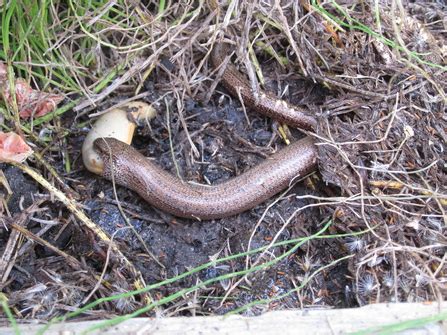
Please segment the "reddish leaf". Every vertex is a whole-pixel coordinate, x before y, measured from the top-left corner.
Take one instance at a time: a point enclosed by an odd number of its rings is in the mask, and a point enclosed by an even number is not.
[[[32,150],[20,136],[15,133],[11,132],[7,133],[0,132],[0,162],[23,162],[28,156],[32,154]]]
[[[29,84],[22,78],[15,79],[15,95],[20,117],[26,119],[32,116],[39,117],[49,113],[54,110],[58,103],[59,103],[63,100],[63,96],[55,94],[42,92],[31,88]],[[10,105],[12,105],[13,101],[7,79],[7,70],[4,64],[0,63],[0,87],[3,87],[2,91],[6,101]]]

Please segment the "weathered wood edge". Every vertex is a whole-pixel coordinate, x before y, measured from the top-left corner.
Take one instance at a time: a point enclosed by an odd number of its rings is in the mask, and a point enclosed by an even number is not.
[[[220,316],[198,317],[146,318],[137,318],[129,320],[111,328],[93,334],[183,334],[301,334],[343,334],[410,320],[432,316],[442,312],[447,312],[447,301],[440,304],[434,303],[414,303],[380,304],[370,305],[359,308],[347,309],[317,309],[272,311],[256,317],[246,317],[235,315],[224,317]],[[102,321],[88,321],[84,322],[69,322],[52,326],[45,334],[53,335],[58,334],[77,334]],[[420,328],[405,331],[404,334],[447,334],[447,322],[441,322],[428,324]],[[34,334],[42,325],[19,325],[22,334]],[[13,334],[12,328],[1,327],[0,334]]]

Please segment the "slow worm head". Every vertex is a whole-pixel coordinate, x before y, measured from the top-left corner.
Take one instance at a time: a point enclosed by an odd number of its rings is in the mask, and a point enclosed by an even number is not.
[[[104,167],[102,159],[94,149],[93,146],[94,141],[98,138],[109,137],[115,138],[125,143],[130,144],[132,140],[136,125],[134,121],[150,120],[156,115],[155,111],[151,106],[144,102],[138,101],[134,101],[118,108],[116,108],[100,116],[96,121],[84,141],[82,149],[82,155],[84,164],[89,171],[101,175],[103,171]]]

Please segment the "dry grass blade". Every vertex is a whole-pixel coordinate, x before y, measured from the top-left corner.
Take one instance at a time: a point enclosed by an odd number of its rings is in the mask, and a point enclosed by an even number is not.
[[[102,241],[111,246],[111,247],[118,262],[123,263],[128,270],[134,282],[135,288],[138,289],[145,287],[144,281],[141,274],[127,258],[121,252],[113,241],[109,238],[105,232],[91,221],[80,208],[80,206],[73,200],[67,198],[65,194],[52,185],[38,173],[27,166],[19,163],[11,164],[16,166],[29,175],[46,189],[60,201],[88,228]],[[33,237],[43,243],[45,243],[38,236]],[[20,230],[20,227],[13,226],[15,229]],[[75,264],[78,262],[73,258]],[[70,260],[72,257],[67,255]],[[51,246],[47,245],[46,246],[51,248]]]
[[[21,235],[19,230],[15,229],[10,235],[2,255],[0,259],[0,272],[2,275],[1,279],[1,283],[4,284],[7,280],[11,270],[15,263],[17,256],[17,252],[19,247]],[[30,214],[40,205],[38,204],[34,204],[28,208],[19,215],[14,221],[17,223],[13,224],[21,229],[28,223]],[[6,225],[6,222],[3,223]],[[8,219],[5,220],[9,221]]]

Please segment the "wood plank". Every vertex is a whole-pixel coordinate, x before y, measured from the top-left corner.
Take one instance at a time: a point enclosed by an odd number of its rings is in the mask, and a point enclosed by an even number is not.
[[[277,334],[285,335],[292,334],[342,334],[414,319],[436,315],[440,312],[447,313],[447,301],[440,305],[436,303],[409,303],[368,305],[361,308],[347,309],[318,309],[274,311],[255,317],[245,317],[237,315],[226,317],[219,316],[197,317],[147,318],[137,318],[129,320],[111,328],[92,334],[105,334],[109,335],[122,334],[157,334],[161,335],[186,334]],[[87,322],[73,322],[54,325],[45,334],[53,335],[66,334],[77,334],[101,321],[89,321]],[[405,331],[404,334],[447,334],[447,323],[445,322],[432,323],[419,328]],[[43,326],[36,325],[19,325],[23,334],[33,334]],[[0,334],[12,334],[12,328],[0,328]]]

